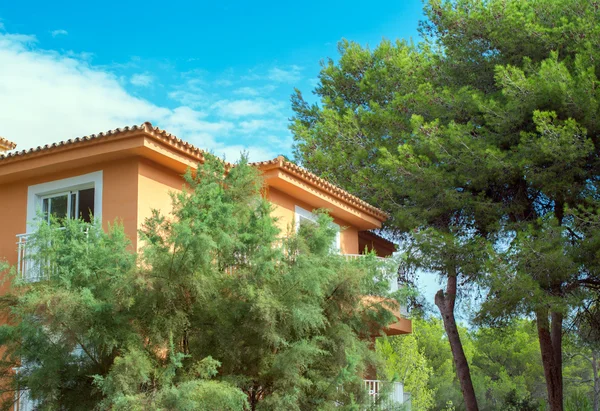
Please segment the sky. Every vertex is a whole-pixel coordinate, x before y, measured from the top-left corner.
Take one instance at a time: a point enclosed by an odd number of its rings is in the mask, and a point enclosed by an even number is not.
[[[293,142],[288,126],[291,113],[290,96],[297,87],[309,98],[316,84],[321,59],[337,58],[337,42],[343,38],[374,47],[383,39],[418,39],[417,27],[422,15],[421,0],[371,1],[306,1],[302,2],[180,1],[40,1],[0,1],[0,135],[16,143],[22,149],[148,121],[197,146],[234,161],[246,150],[252,160],[265,160],[281,154],[291,155]]]
[[[290,96],[297,87],[310,101],[322,60],[338,58],[337,43],[344,38],[373,48],[384,39],[402,39],[418,41],[418,23],[423,18],[421,0],[372,1],[340,0],[291,2],[271,1],[168,1],[104,0],[100,2],[19,0],[0,2],[0,135],[18,144],[18,150],[150,121],[198,147],[235,161],[244,150],[252,161],[266,160],[281,154],[292,156],[293,140],[288,128],[291,111]],[[430,302],[439,287],[433,274],[421,279],[423,291]]]

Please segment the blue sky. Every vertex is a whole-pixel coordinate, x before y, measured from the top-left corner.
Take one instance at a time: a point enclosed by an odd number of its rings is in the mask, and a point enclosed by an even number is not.
[[[100,2],[23,1],[19,2],[0,2],[0,135],[15,141],[23,148],[139,123],[147,120],[198,146],[235,160],[242,150],[248,150],[253,161],[291,153],[292,139],[287,127],[291,114],[289,97],[295,86],[309,96],[314,87],[322,58],[337,58],[336,43],[343,38],[374,46],[384,38],[418,39],[418,22],[422,17],[420,0],[376,1],[366,3],[355,1],[255,2],[104,1]]]

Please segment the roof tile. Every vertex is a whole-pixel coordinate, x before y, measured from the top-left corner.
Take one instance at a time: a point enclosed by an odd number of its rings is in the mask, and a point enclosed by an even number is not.
[[[10,150],[15,149],[17,145],[13,142],[8,140],[8,139],[1,137],[0,138],[0,150]]]

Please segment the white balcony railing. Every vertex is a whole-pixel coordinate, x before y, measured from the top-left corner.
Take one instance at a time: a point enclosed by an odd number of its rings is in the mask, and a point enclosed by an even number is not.
[[[15,391],[15,404],[18,406],[13,408],[18,411],[35,411],[38,402],[30,398],[30,393],[28,389],[24,389],[20,387],[21,388]],[[13,368],[14,374],[19,374],[24,368],[23,363],[19,368]]]
[[[389,382],[378,380],[364,380],[365,387],[372,402],[384,407],[390,407],[398,405],[406,404],[405,409],[410,410],[410,394],[404,392],[403,384],[399,382]]]
[[[28,282],[36,282],[42,280],[43,270],[40,268],[48,268],[52,265],[48,261],[44,267],[40,267],[40,261],[34,258],[36,252],[35,248],[29,239],[34,233],[26,233],[16,235],[18,249],[17,270],[22,279]],[[82,232],[87,236],[89,235],[89,229],[85,228]],[[60,227],[59,230],[64,230],[64,227]]]
[[[21,234],[17,235],[18,255],[17,269],[21,277],[28,282],[35,282],[41,280],[41,271],[35,260],[32,257],[35,253],[30,243],[28,245],[28,238],[32,235],[30,232],[26,234]]]

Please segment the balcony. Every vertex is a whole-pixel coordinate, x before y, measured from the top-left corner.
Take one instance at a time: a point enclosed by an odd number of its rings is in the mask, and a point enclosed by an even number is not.
[[[399,382],[389,382],[378,380],[364,380],[365,389],[367,390],[369,397],[375,409],[385,409],[390,408],[397,409],[397,407],[401,405],[403,406],[402,410],[410,411],[411,407],[410,394],[405,392],[404,389],[403,384]]]
[[[46,268],[46,271],[53,266],[50,261],[48,261],[43,263],[44,267],[41,267],[39,259],[34,258],[36,251],[34,246],[30,240],[30,237],[35,233],[26,233],[16,235],[18,248],[17,269],[18,273],[24,282],[37,282],[42,280],[44,274],[42,268]],[[82,230],[82,234],[87,238],[89,234],[89,227]],[[59,227],[58,230],[65,230],[65,227]]]
[[[368,255],[362,254],[343,254],[344,257],[349,260],[357,260],[363,258],[368,257]],[[390,283],[390,287],[389,292],[394,292],[398,291],[399,287],[397,281],[393,281]],[[377,260],[383,263],[389,261],[387,258],[381,257],[375,257]],[[382,269],[384,268],[383,266]]]
[[[356,260],[367,257],[369,255],[361,254],[343,254],[343,256],[349,260]],[[400,286],[398,281],[390,281],[390,287],[388,291],[391,293],[397,292],[399,290]],[[407,318],[409,314],[406,305],[401,304],[399,308],[400,314],[403,318]],[[380,257],[374,257],[383,263],[390,261],[388,258]],[[386,269],[386,267],[381,267],[381,269]]]
[[[36,261],[32,257],[35,253],[27,240],[33,234],[30,233],[26,234],[18,234],[17,237],[18,254],[17,267],[18,272],[22,279],[27,282],[36,282],[41,280],[41,272]]]

